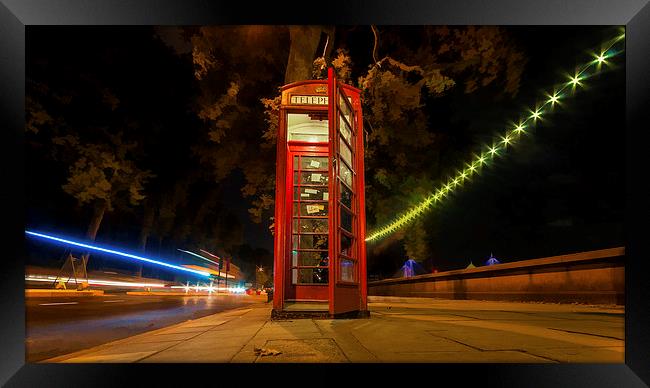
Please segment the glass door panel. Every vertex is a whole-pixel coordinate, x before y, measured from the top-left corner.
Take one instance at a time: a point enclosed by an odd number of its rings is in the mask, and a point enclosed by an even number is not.
[[[293,211],[291,261],[292,285],[303,285],[328,284],[329,278],[329,227],[328,222],[329,208],[328,169],[329,165],[327,156],[313,155],[293,155]]]

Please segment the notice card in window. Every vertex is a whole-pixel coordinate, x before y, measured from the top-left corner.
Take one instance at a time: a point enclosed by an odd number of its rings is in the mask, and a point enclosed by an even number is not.
[[[321,210],[319,205],[307,205],[306,207],[308,215],[309,214],[318,213],[319,211],[320,210]]]
[[[320,166],[320,162],[317,160],[311,160],[310,163],[310,167],[317,168],[321,167]]]
[[[312,174],[311,175],[311,181],[314,182],[320,182],[321,180],[321,175],[323,174],[318,173],[314,173]]]

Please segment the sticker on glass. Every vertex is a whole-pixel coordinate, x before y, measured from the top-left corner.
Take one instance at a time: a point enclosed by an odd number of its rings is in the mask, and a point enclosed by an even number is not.
[[[318,205],[306,205],[307,213],[310,214],[317,213],[322,209],[320,208],[325,208]]]
[[[317,168],[321,167],[320,166],[320,162],[317,160],[311,160],[310,163],[310,167]]]
[[[321,174],[317,173],[313,173],[312,175],[311,173],[311,181],[314,182],[320,182],[321,180]]]
[[[305,188],[304,191],[306,193],[313,194],[317,194],[318,192],[318,190],[307,188]]]

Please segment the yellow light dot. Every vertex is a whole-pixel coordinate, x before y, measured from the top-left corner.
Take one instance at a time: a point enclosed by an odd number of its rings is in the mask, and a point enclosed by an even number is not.
[[[570,83],[574,86],[579,85],[581,78],[577,75],[574,77],[572,77]]]
[[[559,101],[559,98],[556,93],[552,96],[550,96],[548,102],[549,102],[553,105]]]
[[[492,155],[496,154],[498,149],[496,148],[498,147],[494,146],[490,148],[489,151],[491,155]]]
[[[530,117],[530,118],[534,118],[532,119],[536,120],[540,117],[541,113],[539,110],[540,109],[538,109],[533,112],[532,113]]]

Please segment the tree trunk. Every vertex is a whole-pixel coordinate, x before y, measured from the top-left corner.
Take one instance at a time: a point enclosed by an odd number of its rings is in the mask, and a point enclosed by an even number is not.
[[[86,237],[91,241],[95,241],[96,236],[102,221],[104,215],[107,208],[107,202],[104,200],[98,200],[95,204],[92,218],[87,231]]]
[[[93,215],[89,224],[86,235],[87,239],[91,241],[95,241],[97,233],[101,224],[103,217],[108,206],[107,202],[104,200],[99,200],[95,202],[93,211]],[[82,255],[81,262],[81,266],[82,276],[87,280],[87,265],[89,258],[90,253],[88,251]],[[81,286],[82,289],[88,285],[86,284]]]
[[[153,225],[155,213],[153,204],[148,200],[144,204],[144,209],[143,222],[139,242],[139,248],[141,252],[145,253],[146,249],[147,242]],[[138,269],[138,276],[142,278],[143,269],[143,265],[144,264],[140,263]]]
[[[329,41],[326,55],[328,55],[333,45],[333,28],[318,26],[290,26],[289,29],[291,43],[287,67],[285,75],[285,84],[304,80],[308,80],[312,78],[313,60],[322,54],[317,52],[320,41],[321,33],[326,32],[329,36]]]

